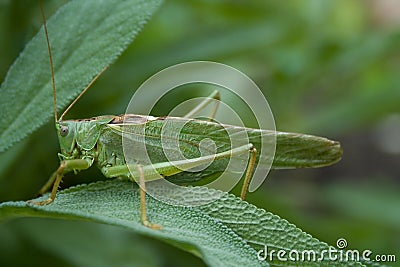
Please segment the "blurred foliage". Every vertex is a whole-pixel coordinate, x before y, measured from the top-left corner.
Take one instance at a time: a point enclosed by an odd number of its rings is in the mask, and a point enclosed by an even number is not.
[[[281,216],[322,240],[333,245],[339,237],[347,238],[349,248],[370,249],[375,253],[398,254],[399,242],[400,186],[399,150],[389,150],[382,143],[399,147],[398,120],[389,120],[400,113],[400,39],[399,4],[394,1],[333,0],[325,1],[244,1],[172,0],[165,3],[126,52],[109,69],[69,114],[69,118],[82,118],[97,115],[123,113],[132,93],[147,77],[168,66],[190,60],[213,60],[236,67],[251,77],[263,91],[273,110],[278,130],[302,132],[327,136],[340,141],[344,149],[344,157],[339,164],[324,169],[279,171],[272,172],[262,188],[249,196],[249,202]],[[58,165],[58,146],[53,124],[51,121],[28,138],[0,156],[0,201],[30,199]],[[35,245],[35,251],[49,260],[65,266],[79,265],[71,259],[37,245],[46,235],[46,228],[57,238],[51,246],[60,247],[66,239],[85,232],[86,223],[69,223],[39,220],[21,220],[1,226],[3,244],[16,255],[28,255],[30,244]],[[35,1],[3,0],[0,4],[0,77],[4,77],[10,64],[41,24],[39,8]],[[93,231],[99,230],[99,234],[92,234],[93,246],[111,247],[115,240],[130,243],[119,248],[144,257],[134,239],[126,241],[127,232],[110,227],[89,225]],[[176,267],[180,258],[201,263],[193,257],[152,240],[146,240],[147,252],[162,258],[172,258]],[[159,105],[158,114],[168,113],[168,108],[192,96],[204,96],[204,91],[198,89],[190,94],[185,92]],[[68,175],[64,180],[64,186],[90,181],[86,178],[105,179],[94,169],[77,175]],[[44,1],[47,16],[65,1]],[[88,253],[87,257],[96,257],[95,253]],[[102,240],[101,232],[109,241]]]

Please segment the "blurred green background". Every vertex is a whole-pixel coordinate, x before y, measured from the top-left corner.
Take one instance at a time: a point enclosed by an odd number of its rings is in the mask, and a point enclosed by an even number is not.
[[[321,240],[335,246],[337,238],[346,238],[351,249],[369,249],[376,254],[395,254],[400,262],[400,74],[400,1],[382,0],[371,1],[359,0],[261,1],[229,0],[167,0],[126,52],[107,71],[69,114],[68,118],[84,118],[98,115],[123,113],[134,90],[151,75],[171,65],[192,60],[211,60],[231,65],[250,76],[263,91],[268,100],[274,114],[278,130],[322,135],[341,142],[344,150],[343,160],[334,166],[319,169],[272,171],[260,190],[248,195],[248,201],[284,218]],[[44,265],[71,266],[185,266],[189,261],[195,266],[202,266],[202,262],[193,256],[160,242],[139,236],[118,228],[81,222],[69,222],[39,219],[20,219],[0,223],[0,266]],[[52,121],[0,156],[0,201],[31,199],[58,165],[58,144]],[[39,6],[36,1],[12,0],[0,0],[0,80],[3,80],[10,65],[41,25]],[[94,168],[78,175],[67,175],[63,182],[64,187],[105,178]],[[192,96],[205,96],[199,88],[191,93],[178,94],[159,105],[155,115],[167,114],[171,107]],[[48,18],[65,1],[43,1]]]

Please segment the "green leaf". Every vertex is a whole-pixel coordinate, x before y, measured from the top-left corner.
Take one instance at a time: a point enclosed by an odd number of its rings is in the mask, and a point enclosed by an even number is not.
[[[0,209],[0,218],[4,219],[8,217],[25,216],[62,218],[67,219],[79,219],[98,222],[130,228],[138,233],[162,240],[199,256],[210,266],[265,266],[266,264],[257,260],[256,252],[231,230],[222,224],[194,209],[173,206],[148,198],[148,211],[151,221],[162,224],[163,229],[159,231],[144,227],[140,222],[139,196],[137,188],[133,189],[133,183],[113,180],[109,182],[101,182],[84,186],[80,186],[59,192],[57,199],[52,205],[41,207],[21,202],[12,202],[1,204]]]
[[[333,261],[323,257],[321,258],[323,250],[329,250],[329,245],[311,236],[287,221],[278,216],[245,202],[231,194],[226,194],[219,200],[207,206],[200,207],[200,209],[221,222],[241,237],[251,246],[257,251],[264,250],[266,245],[269,252],[275,250],[275,256],[272,261],[268,261],[273,266],[363,266],[359,263],[355,262],[345,262]],[[288,255],[292,251],[303,252],[302,251],[315,251],[317,261],[305,261],[305,262],[290,260]],[[276,254],[278,250],[285,250],[287,261],[278,261]]]
[[[133,40],[151,15],[160,4],[161,0],[150,0],[106,1],[89,0],[87,1],[70,1],[61,8],[49,19],[47,24],[52,51],[57,90],[58,110],[65,108],[93,78],[97,74],[106,66],[112,63]],[[44,33],[41,29],[38,34],[30,41],[10,69],[0,89],[1,94],[0,103],[2,110],[2,115],[0,119],[0,152],[4,151],[45,123],[51,117],[53,104],[49,58]]]
[[[319,255],[323,249],[328,249],[328,245],[319,241],[285,220],[245,202],[234,196],[227,193],[220,199],[204,206],[188,208],[169,205],[148,197],[148,213],[150,221],[162,224],[163,230],[152,230],[143,226],[140,222],[139,196],[137,188],[129,182],[114,180],[75,187],[60,192],[53,204],[46,206],[37,206],[23,202],[8,202],[0,205],[0,220],[18,217],[46,217],[83,220],[115,225],[131,229],[137,233],[164,241],[199,256],[210,266],[262,266],[267,265],[267,261],[260,261],[256,253],[266,245],[271,249],[297,250],[312,249]],[[214,191],[198,187],[189,187],[186,192],[186,197],[194,197],[204,198]],[[321,262],[315,262],[314,266],[362,266],[354,262],[333,262],[326,259]],[[300,263],[292,261],[280,261],[274,260],[272,266],[292,266]],[[306,266],[313,266],[314,263],[307,262]]]

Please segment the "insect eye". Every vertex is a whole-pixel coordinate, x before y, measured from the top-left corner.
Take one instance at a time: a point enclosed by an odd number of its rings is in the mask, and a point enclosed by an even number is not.
[[[60,129],[60,135],[63,137],[67,136],[69,131],[68,126],[61,126]]]

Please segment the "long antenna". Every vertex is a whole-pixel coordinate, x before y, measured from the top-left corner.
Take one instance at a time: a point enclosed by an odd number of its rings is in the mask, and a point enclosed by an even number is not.
[[[85,93],[91,86],[102,74],[109,66],[110,65],[107,65],[97,74],[85,88],[74,100],[62,114],[59,119],[59,121],[63,121],[62,120],[65,115],[74,105]]]
[[[55,79],[53,63],[52,55],[51,50],[46,23],[46,19],[44,13],[42,2],[43,1],[39,0],[39,2],[41,13],[46,40],[48,49],[49,57],[51,72],[52,81],[53,93],[53,100],[54,118],[56,123],[58,120],[57,108],[56,101],[57,100],[56,93]]]

